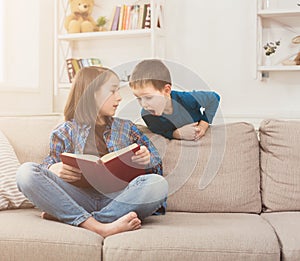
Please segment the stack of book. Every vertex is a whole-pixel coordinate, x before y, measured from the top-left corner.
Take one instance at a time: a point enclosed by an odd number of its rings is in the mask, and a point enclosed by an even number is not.
[[[67,69],[69,80],[71,83],[76,74],[81,68],[86,67],[93,66],[97,66],[101,67],[102,65],[100,59],[96,58],[86,58],[82,59],[68,58],[67,60],[66,58]]]
[[[150,4],[145,4],[141,5],[137,4],[133,5],[125,5],[115,6],[110,20],[107,26],[107,29],[112,31],[123,30],[129,30],[149,28],[151,27],[151,9]]]

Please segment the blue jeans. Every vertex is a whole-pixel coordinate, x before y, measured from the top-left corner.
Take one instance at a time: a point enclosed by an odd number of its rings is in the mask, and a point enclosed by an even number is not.
[[[167,182],[162,176],[155,174],[149,174],[140,176],[131,181],[125,189],[114,193],[104,195],[93,188],[80,188],[72,185],[64,181],[48,169],[41,167],[39,164],[28,162],[20,166],[16,175],[18,188],[24,195],[40,209],[50,214],[65,223],[76,226],[79,225],[90,217],[94,217],[98,221],[102,223],[110,223],[132,211],[136,212],[138,216],[141,220],[153,214],[159,208],[167,198],[168,188]]]

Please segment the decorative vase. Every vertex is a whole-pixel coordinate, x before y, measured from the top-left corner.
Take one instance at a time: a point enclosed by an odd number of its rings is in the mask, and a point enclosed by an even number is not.
[[[267,55],[269,56],[265,56],[265,61],[264,62],[265,66],[272,66],[273,64],[272,60],[273,60],[271,56],[272,55]]]

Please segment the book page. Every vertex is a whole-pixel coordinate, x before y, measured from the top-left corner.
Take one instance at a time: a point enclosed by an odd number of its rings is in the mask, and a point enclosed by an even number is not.
[[[86,160],[94,162],[98,162],[96,161],[99,160],[99,157],[94,155],[86,154],[79,154],[67,153],[65,152],[61,154],[74,158]]]
[[[124,148],[117,151],[111,152],[101,157],[102,162],[106,162],[125,153],[132,150],[140,145],[137,144],[136,143],[129,145],[130,146]]]

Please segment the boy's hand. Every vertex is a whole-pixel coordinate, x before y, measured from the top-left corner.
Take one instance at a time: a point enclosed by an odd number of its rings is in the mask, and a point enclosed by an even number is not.
[[[59,177],[65,181],[69,183],[71,183],[77,181],[81,179],[82,172],[78,169],[68,165],[62,163],[61,161],[50,166],[49,170],[56,174]]]
[[[135,154],[132,158],[132,161],[135,163],[145,166],[149,164],[150,162],[150,153],[146,146],[140,146],[140,148]]]
[[[200,131],[198,127],[198,122],[193,123],[182,126],[181,128],[176,129],[173,133],[173,137],[176,139],[191,140],[195,140],[196,136],[197,138],[197,133]]]
[[[173,133],[173,137],[177,139],[190,140],[198,140],[205,135],[207,129],[209,125],[208,123],[204,121],[200,121],[199,123],[197,122],[185,125],[180,128],[176,129]]]
[[[209,124],[208,123],[204,121],[200,121],[198,125],[198,132],[196,133],[195,140],[199,140],[200,138],[204,136],[209,126]]]

